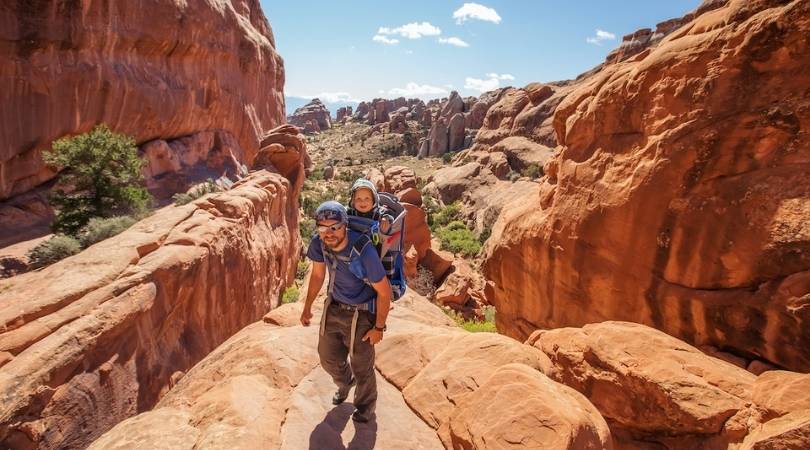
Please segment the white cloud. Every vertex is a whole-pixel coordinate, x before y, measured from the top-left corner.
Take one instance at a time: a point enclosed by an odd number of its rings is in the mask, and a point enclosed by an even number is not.
[[[316,95],[290,95],[290,97],[296,97],[308,99],[318,98],[323,101],[328,103],[345,102],[359,102],[360,100],[356,99],[350,94],[346,92],[323,92]]]
[[[465,3],[464,5],[453,13],[453,18],[455,18],[458,25],[468,20],[474,19],[491,22],[497,24],[501,23],[501,18],[495,10],[480,4],[474,3]]]
[[[379,35],[375,35],[372,39],[373,41],[382,43],[388,45],[395,45],[399,43],[399,39],[393,39],[377,34]]]
[[[441,34],[441,30],[428,22],[423,22],[419,23],[413,22],[394,28],[380,27],[377,32],[377,36],[383,36],[398,35],[410,39],[418,39],[425,36],[437,36]]]
[[[616,38],[615,34],[599,29],[595,29],[595,36],[590,37],[586,38],[586,42],[592,44],[601,46],[601,42],[609,40],[615,40]]]
[[[477,91],[482,93],[496,89],[500,87],[500,83],[502,80],[507,81],[511,81],[515,79],[514,75],[508,74],[487,73],[485,79],[480,79],[472,77],[466,77],[464,87],[465,89]]]
[[[421,85],[414,82],[410,82],[406,84],[405,88],[394,88],[389,90],[387,94],[408,97],[420,97],[433,96],[447,94],[447,90],[441,87],[433,86],[427,84]]]
[[[409,55],[414,53],[413,50],[405,50],[405,52],[404,53]]]
[[[508,74],[489,73],[485,75],[489,78],[495,78],[499,80],[509,80],[511,81],[515,79],[514,75]]]
[[[469,47],[469,44],[457,37],[451,37],[449,38],[440,38],[439,37],[438,42],[443,44],[447,44],[459,47]]]

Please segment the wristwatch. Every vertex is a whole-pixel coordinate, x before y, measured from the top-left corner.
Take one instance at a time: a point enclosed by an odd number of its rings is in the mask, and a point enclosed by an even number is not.
[[[387,329],[387,325],[383,325],[383,327],[377,327],[375,324],[374,329],[381,332],[385,332]]]

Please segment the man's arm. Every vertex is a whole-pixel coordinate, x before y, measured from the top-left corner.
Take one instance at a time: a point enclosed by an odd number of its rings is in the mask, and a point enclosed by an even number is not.
[[[376,321],[375,325],[379,328],[385,326],[391,303],[392,295],[392,289],[389,281],[387,277],[383,277],[380,281],[371,284],[377,293],[376,314]]]
[[[375,327],[382,328],[385,326],[391,303],[392,293],[391,287],[387,277],[384,276],[379,282],[370,283],[377,293],[376,304],[377,308],[376,313]],[[364,336],[361,340],[367,340],[374,346],[383,339],[383,332],[372,327]]]
[[[303,326],[308,326],[312,317],[311,307],[323,284],[326,272],[326,266],[324,262],[312,261],[312,269],[309,280],[305,302],[301,317],[301,322]]]

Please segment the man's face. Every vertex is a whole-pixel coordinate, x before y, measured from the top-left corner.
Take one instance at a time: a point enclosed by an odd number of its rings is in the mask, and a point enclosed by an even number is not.
[[[317,230],[322,241],[331,248],[338,248],[346,236],[346,229],[345,225],[336,220],[323,220],[316,223]]]

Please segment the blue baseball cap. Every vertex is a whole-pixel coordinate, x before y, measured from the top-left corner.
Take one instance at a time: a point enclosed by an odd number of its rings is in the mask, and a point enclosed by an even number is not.
[[[348,216],[346,208],[340,203],[336,201],[331,200],[322,203],[315,211],[315,222],[325,220],[335,220],[341,223],[348,223]]]

